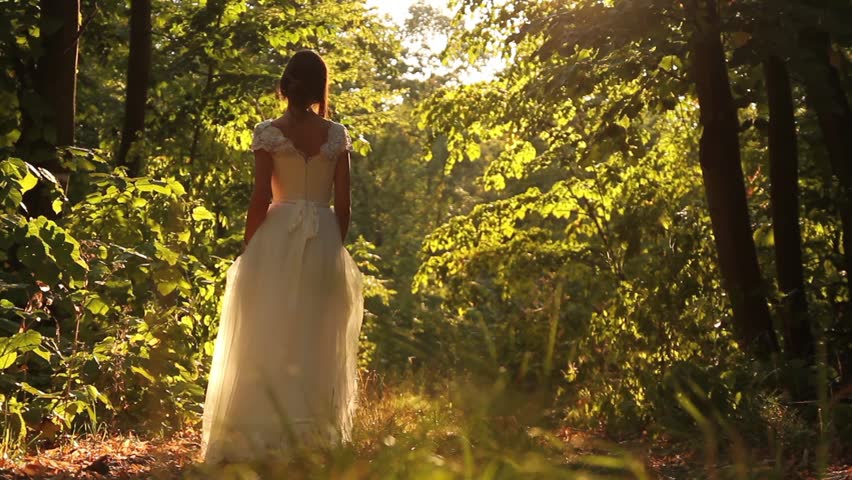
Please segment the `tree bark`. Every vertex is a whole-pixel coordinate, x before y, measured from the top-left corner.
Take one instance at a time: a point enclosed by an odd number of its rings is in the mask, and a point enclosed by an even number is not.
[[[823,31],[815,29],[807,29],[799,33],[802,45],[811,56],[803,67],[801,73],[805,85],[807,101],[810,107],[816,114],[826,147],[833,175],[837,178],[841,188],[839,211],[843,233],[842,245],[844,250],[847,279],[852,273],[852,109],[845,93],[839,72],[832,64],[830,58],[831,48],[829,35]]]
[[[730,299],[733,312],[733,330],[742,348],[758,356],[766,357],[777,350],[777,342],[763,289],[761,275],[756,254],[748,211],[738,138],[739,123],[730,85],[720,31],[716,0],[706,0],[700,7],[694,2],[686,2],[686,8],[695,26],[690,46],[692,59],[691,72],[696,87],[700,109],[700,120],[703,130],[700,141],[700,162],[722,278],[722,283]]]
[[[770,198],[775,244],[775,254],[778,284],[783,297],[781,312],[783,321],[785,350],[790,357],[811,361],[814,351],[814,342],[808,315],[808,306],[804,288],[801,242],[799,223],[798,160],[797,139],[791,83],[785,62],[777,56],[768,56],[763,65],[770,114],[769,129]]]
[[[117,163],[128,167],[128,173],[132,178],[141,175],[141,158],[136,154],[128,161],[128,154],[133,143],[144,129],[145,113],[151,68],[152,45],[151,0],[131,0],[130,7],[130,35],[124,122],[120,146],[116,157]]]
[[[39,107],[22,107],[22,134],[16,147],[18,153],[31,162],[49,170],[56,178],[63,189],[67,188],[70,176],[69,172],[61,166],[55,147],[74,145],[75,134],[76,92],[80,6],[80,0],[41,0],[39,5],[41,10],[40,25],[43,53],[29,70],[32,75],[32,84],[38,99],[33,99]],[[52,208],[51,187],[40,181],[37,186],[26,194],[24,201],[31,216],[57,217]]]
[[[42,13],[42,32],[45,32],[43,45],[45,50],[37,65],[37,89],[42,98],[46,100],[52,110],[52,124],[55,129],[55,139],[50,139],[51,135],[46,135],[53,145],[58,146],[73,145],[75,136],[76,86],[78,55],[78,41],[80,6],[80,0],[44,0],[40,2]]]

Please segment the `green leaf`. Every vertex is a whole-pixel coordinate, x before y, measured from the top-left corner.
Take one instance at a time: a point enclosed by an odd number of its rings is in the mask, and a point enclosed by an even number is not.
[[[662,58],[659,64],[660,68],[668,72],[680,70],[684,67],[683,66],[679,58],[675,55],[669,55]]]
[[[354,151],[358,154],[362,156],[367,156],[371,151],[372,147],[370,143],[365,139],[361,135],[354,140],[352,145]]]
[[[34,353],[45,360],[45,361],[50,362],[51,357],[51,353],[50,352],[39,347],[39,348],[32,349]]]
[[[154,376],[150,374],[150,372],[143,367],[139,366],[132,366],[130,370],[142,376],[147,379],[152,383],[156,383]]]
[[[167,181],[167,184],[173,193],[177,196],[181,196],[185,194],[186,190],[180,182],[173,178],[169,178]]]
[[[104,404],[107,408],[112,409],[112,406],[108,398],[93,385],[87,384],[85,387],[90,400],[95,401],[99,401]]]
[[[178,269],[174,268],[166,268],[155,271],[154,275],[154,279],[156,283],[158,292],[162,295],[168,295],[178,288],[184,280],[182,275]]]
[[[38,389],[26,382],[21,382],[19,385],[22,390],[27,393],[40,397],[51,396],[45,392]]]
[[[774,238],[774,230],[771,225],[763,225],[754,231],[753,236],[754,241],[757,246],[766,247],[771,247],[775,245]]]
[[[156,257],[157,258],[167,263],[171,266],[174,266],[178,262],[180,258],[180,254],[164,245],[158,241],[155,241]]]
[[[88,267],[81,255],[79,243],[61,227],[54,222],[43,217],[39,217],[28,221],[25,225],[25,230],[21,232],[24,237],[17,256],[34,274],[37,279],[49,284],[64,283],[70,286],[76,286],[77,282],[82,282]]]
[[[154,192],[165,195],[169,195],[172,191],[164,185],[162,181],[151,180],[147,178],[143,178],[133,183],[136,189],[141,192]]]
[[[19,182],[21,189],[22,193],[25,193],[33,188],[37,185],[38,181],[37,177],[28,170],[26,174]]]
[[[21,352],[29,351],[41,345],[42,340],[42,336],[38,331],[30,329],[20,333],[18,333],[11,337],[8,344],[9,348]]]
[[[481,149],[479,144],[475,142],[471,142],[466,145],[465,153],[469,161],[474,161],[480,158],[481,154]]]
[[[198,221],[207,220],[214,221],[215,219],[214,215],[208,210],[203,206],[198,206],[193,209],[192,214],[192,220]]]
[[[18,353],[14,351],[7,351],[0,355],[0,370],[5,369],[13,365],[16,359],[17,359]]]
[[[96,315],[103,315],[109,312],[110,308],[99,296],[95,295],[95,296],[90,297],[86,303],[85,308],[91,312]]]

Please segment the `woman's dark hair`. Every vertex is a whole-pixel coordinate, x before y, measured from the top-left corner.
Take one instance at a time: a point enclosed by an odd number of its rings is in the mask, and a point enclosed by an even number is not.
[[[319,105],[318,114],[323,117],[328,118],[328,70],[326,64],[320,55],[314,50],[305,49],[295,53],[288,62],[282,75],[279,85],[279,93],[288,100],[290,106],[307,110],[314,105]]]

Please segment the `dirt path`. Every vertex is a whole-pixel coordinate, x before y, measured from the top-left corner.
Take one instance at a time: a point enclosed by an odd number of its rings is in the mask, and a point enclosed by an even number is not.
[[[58,480],[73,479],[118,479],[122,480],[165,479],[179,478],[183,472],[195,461],[198,449],[198,438],[195,432],[185,432],[165,441],[144,441],[133,436],[104,438],[87,438],[70,441],[56,448],[44,450],[37,455],[29,456],[16,463],[0,460],[0,479],[54,479]]]

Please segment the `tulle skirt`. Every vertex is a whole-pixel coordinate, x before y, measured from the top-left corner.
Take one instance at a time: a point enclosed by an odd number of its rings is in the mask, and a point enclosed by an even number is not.
[[[274,204],[244,252],[229,268],[204,408],[202,438],[202,457],[206,463],[249,460],[268,453],[285,451],[304,444],[327,446],[349,440],[355,404],[358,341],[363,312],[361,273],[342,244],[336,219],[331,207],[300,200]]]

